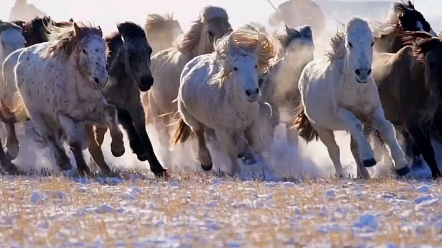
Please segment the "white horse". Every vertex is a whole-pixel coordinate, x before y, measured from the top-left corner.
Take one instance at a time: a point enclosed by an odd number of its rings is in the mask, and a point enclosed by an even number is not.
[[[214,51],[214,43],[223,36],[232,31],[227,13],[222,7],[208,6],[203,9],[200,15],[187,32],[177,38],[175,46],[169,49],[161,51],[152,57],[151,71],[155,81],[152,87],[143,97],[143,103],[146,109],[146,124],[155,124],[155,128],[159,135],[160,142],[162,147],[168,149],[170,145],[169,124],[174,120],[173,116],[177,110],[177,103],[172,101],[177,98],[180,81],[180,76],[184,67],[190,60],[199,55],[211,53]],[[168,164],[171,156],[168,152],[164,157],[163,164]]]
[[[12,23],[0,21],[0,61],[1,65],[10,54],[18,49],[23,48],[25,45],[26,41],[22,33],[22,29],[18,26]],[[7,133],[6,142],[6,146],[13,149],[8,149],[7,153],[10,157],[15,158],[18,153],[18,142],[17,138],[15,134],[14,124],[6,124],[5,127]],[[1,99],[5,99],[5,96],[13,96],[16,91],[15,88],[15,84],[12,84],[12,94],[11,94],[3,77],[0,76],[0,95]],[[4,166],[10,164],[10,160],[6,157],[4,152],[2,148],[0,151],[0,163]],[[1,140],[0,142],[0,147],[2,147]],[[2,71],[4,66],[1,66]],[[13,132],[10,131],[12,128]],[[1,121],[1,115],[0,118]]]
[[[201,55],[193,59],[186,64],[181,75],[181,82],[178,95],[178,110],[181,116],[179,123],[174,135],[174,143],[184,143],[194,133],[198,138],[197,159],[206,172],[212,168],[212,160],[204,138],[205,131],[214,130],[216,137],[224,146],[231,161],[231,175],[239,172],[237,156],[244,153],[244,141],[242,137],[244,132],[247,140],[255,152],[259,153],[264,149],[259,122],[259,101],[260,94],[258,84],[258,75],[268,69],[270,59],[274,57],[276,53],[270,38],[265,34],[250,30],[239,29],[222,38],[217,44],[213,54]]]
[[[346,25],[346,32],[337,34],[331,41],[332,51],[327,54],[328,59],[316,59],[309,63],[302,71],[298,87],[301,93],[301,110],[296,120],[296,126],[303,138],[308,142],[318,137],[326,146],[338,176],[344,176],[340,159],[340,150],[335,140],[333,131],[342,130],[347,130],[356,141],[363,167],[370,167],[376,164],[373,152],[363,132],[363,125],[360,119],[367,122],[371,122],[380,133],[390,148],[392,157],[395,163],[396,173],[400,175],[405,175],[410,171],[403,151],[396,140],[394,128],[390,122],[386,120],[376,84],[371,76],[374,38],[367,22],[361,18],[353,17]]]
[[[19,95],[15,102],[12,110],[2,102],[0,109],[0,113],[7,123],[15,123],[31,119],[36,126],[35,134],[40,136],[42,143],[49,147],[50,151],[55,158],[57,166],[63,171],[70,170],[72,166],[61,143],[61,137],[65,138],[75,157],[80,175],[91,172],[85,163],[82,151],[88,147],[88,138],[85,128],[85,123],[108,125],[112,139],[111,149],[114,156],[121,156],[124,152],[123,136],[118,126],[117,113],[115,107],[107,103],[101,91],[109,79],[106,67],[106,45],[100,28],[75,23],[71,26],[59,28],[54,26],[49,28],[51,33],[49,39],[50,41],[20,49],[9,56],[18,56],[15,67],[15,80]]]

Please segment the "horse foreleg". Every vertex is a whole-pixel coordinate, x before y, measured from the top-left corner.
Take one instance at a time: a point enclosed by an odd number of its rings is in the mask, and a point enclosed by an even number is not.
[[[89,113],[88,117],[88,121],[102,125],[107,125],[109,129],[111,138],[112,139],[111,144],[111,151],[114,157],[119,157],[124,154],[125,150],[123,139],[123,135],[118,125],[119,125],[117,115],[117,111],[114,105],[108,104],[103,98],[103,101],[98,103],[96,108],[94,112]]]
[[[3,146],[1,140],[0,138],[0,163],[1,167],[5,170],[4,172],[11,174],[17,173],[18,169],[15,164],[12,163],[9,157],[5,152],[3,149]]]
[[[243,133],[238,133],[240,134],[235,134],[234,137],[235,143],[238,149],[238,158],[242,158],[241,159],[244,165],[251,165],[257,163],[257,162],[245,138]]]
[[[374,158],[374,154],[372,149],[365,136],[363,130],[363,125],[360,120],[358,120],[354,114],[346,109],[342,108],[338,108],[338,115],[341,121],[349,132],[352,137],[356,140],[358,149],[362,163],[364,167],[370,167],[375,166],[377,162]]]
[[[146,130],[145,119],[145,115],[144,110],[142,106],[139,107],[134,109],[130,114],[133,118],[133,122],[136,130],[138,134],[141,139],[142,144],[147,155],[147,159],[149,162],[151,170],[155,175],[163,175],[166,171],[159,162],[157,157],[155,153],[150,139],[148,135]]]
[[[19,151],[19,142],[17,138],[15,128],[15,124],[7,123],[6,122],[5,126],[7,133],[6,143],[7,155],[10,156],[11,159],[15,159],[18,155]]]
[[[255,153],[260,153],[264,150],[265,146],[261,136],[261,132],[259,123],[255,120],[245,131],[244,133],[245,137],[249,144],[253,149]]]
[[[225,150],[226,150],[231,162],[231,170],[230,175],[233,176],[240,173],[240,168],[237,159],[238,154],[238,150],[235,144],[235,141],[232,135],[227,132],[223,130],[216,129],[215,132],[218,139],[223,145]]]
[[[357,167],[357,178],[363,178],[368,179],[370,178],[370,174],[368,172],[367,168],[363,166],[360,158],[357,146],[357,144],[354,138],[350,136],[350,145],[351,151],[356,163]]]
[[[372,117],[373,126],[378,130],[384,140],[390,148],[390,155],[393,159],[395,164],[396,173],[401,176],[408,174],[410,171],[405,155],[396,138],[395,130],[393,126],[385,117],[382,107],[377,107],[373,112],[371,117]]]
[[[413,140],[422,152],[423,157],[430,168],[432,173],[432,178],[437,178],[441,176],[441,173],[437,165],[434,149],[431,143],[430,128],[428,128],[428,125],[422,125],[416,121],[419,118],[410,118],[410,121],[407,126],[407,130]]]
[[[316,127],[313,128],[317,131],[319,138],[326,147],[330,158],[331,159],[336,171],[336,175],[339,177],[344,177],[342,165],[340,161],[340,150],[335,140],[334,134],[332,130]]]
[[[78,171],[81,176],[89,175],[91,174],[90,170],[85,161],[82,151],[86,149],[89,145],[89,139],[88,134],[86,130],[85,122],[76,122],[71,118],[67,116],[62,114],[58,114],[57,117],[60,124],[63,129],[66,136],[67,142],[70,148],[74,155],[76,162]]]
[[[86,125],[86,131],[88,135],[89,139],[89,145],[88,149],[94,162],[96,163],[102,172],[107,173],[111,171],[108,165],[106,164],[101,148],[102,140],[100,144],[97,140],[99,139],[95,135],[92,125]],[[97,131],[97,135],[98,137],[98,133],[104,133],[108,130],[105,128],[96,127]],[[100,132],[97,130],[101,130]]]

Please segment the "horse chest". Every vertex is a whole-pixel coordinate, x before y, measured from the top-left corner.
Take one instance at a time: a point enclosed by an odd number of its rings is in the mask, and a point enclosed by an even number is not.
[[[341,87],[339,94],[339,98],[338,102],[340,106],[349,110],[358,115],[366,115],[372,112],[375,107],[377,106],[376,102],[376,96],[374,96],[372,91],[370,87],[360,86],[345,86]]]

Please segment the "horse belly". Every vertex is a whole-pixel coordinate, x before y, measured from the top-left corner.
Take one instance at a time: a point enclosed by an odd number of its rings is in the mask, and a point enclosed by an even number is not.
[[[329,91],[317,91],[315,87],[309,87],[304,94],[303,98],[304,102],[304,110],[311,123],[317,126],[328,129],[333,130],[345,130],[345,125],[341,121],[337,115],[337,111],[334,106],[332,99],[330,99],[330,95],[331,95]]]

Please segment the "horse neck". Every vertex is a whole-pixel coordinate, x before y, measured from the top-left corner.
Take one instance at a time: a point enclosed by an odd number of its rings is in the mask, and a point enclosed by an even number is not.
[[[202,30],[197,46],[194,47],[193,52],[194,57],[205,54],[209,54],[213,52],[214,50],[213,45],[208,45],[204,35],[202,34],[204,33]]]
[[[395,53],[400,50],[403,46],[403,44],[399,35],[395,33],[391,33],[387,35],[382,35],[376,42],[377,44],[375,45],[376,49],[377,52],[382,53]]]

